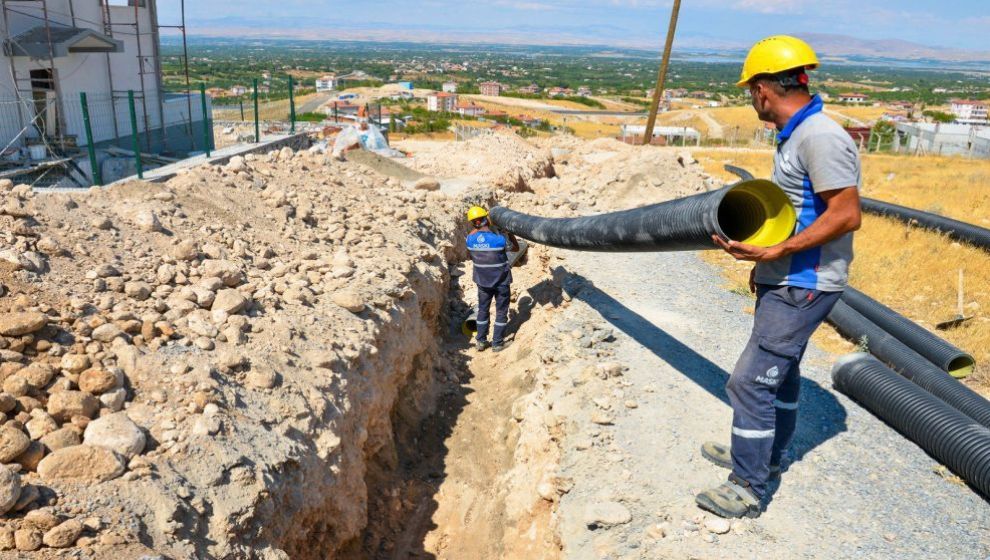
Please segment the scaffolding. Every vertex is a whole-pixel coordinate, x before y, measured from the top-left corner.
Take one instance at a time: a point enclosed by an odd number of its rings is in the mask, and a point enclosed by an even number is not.
[[[0,14],[4,39],[14,40],[10,24],[11,13],[40,20],[47,40],[47,56],[45,60],[50,70],[45,78],[18,73],[14,56],[8,56],[9,69],[18,106],[17,111],[21,132],[10,144],[20,141],[33,125],[48,148],[51,160],[64,160],[67,147],[72,147],[75,143],[66,138],[65,103],[73,101],[65,99],[56,69],[55,42],[52,29],[60,24],[52,19],[53,14],[70,19],[73,29],[81,21],[92,27],[101,27],[104,35],[112,40],[115,35],[133,36],[136,52],[139,90],[133,93],[140,104],[140,112],[144,127],[146,147],[151,152],[151,111],[156,111],[160,126],[162,146],[167,148],[168,142],[164,106],[165,99],[160,46],[160,29],[167,28],[180,31],[182,39],[181,63],[185,77],[188,117],[187,128],[189,138],[193,138],[192,127],[192,90],[189,77],[189,63],[185,9],[185,0],[179,0],[180,22],[176,25],[158,25],[157,0],[127,0],[126,7],[133,7],[133,21],[114,21],[111,0],[99,0],[101,21],[90,21],[77,18],[75,3],[83,0],[67,0],[68,13],[51,12],[49,0],[0,0]],[[106,65],[115,140],[119,142],[122,135],[116,116],[119,101],[126,101],[129,91],[116,89],[115,78],[110,52],[105,52]],[[52,98],[46,101],[51,107],[37,108],[36,91],[47,85],[52,92]],[[154,91],[157,102],[157,108],[149,108],[149,93],[148,75],[154,75]],[[46,122],[44,127],[38,126],[41,114],[55,114],[54,126]],[[146,8],[150,25],[142,25],[141,8]],[[151,44],[151,53],[146,52],[145,39]]]

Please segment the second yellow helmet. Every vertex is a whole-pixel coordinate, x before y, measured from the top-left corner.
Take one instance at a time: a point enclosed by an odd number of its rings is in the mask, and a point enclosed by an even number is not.
[[[475,206],[470,208],[467,214],[468,221],[472,222],[479,219],[488,217],[488,213],[483,207]]]

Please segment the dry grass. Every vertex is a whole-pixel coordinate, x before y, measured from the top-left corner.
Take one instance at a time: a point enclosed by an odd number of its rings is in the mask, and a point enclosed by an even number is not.
[[[756,132],[764,128],[764,123],[760,121],[752,107],[748,105],[737,107],[725,107],[702,109],[723,126],[726,137],[735,137],[741,140],[752,139]]]
[[[879,120],[882,115],[890,111],[890,109],[884,107],[864,106],[846,106],[829,104],[825,108],[832,114],[826,113],[840,124],[845,125],[847,120],[851,121],[858,120],[867,123],[871,123]]]
[[[290,103],[288,99],[266,102],[259,102],[259,114],[260,120],[267,121],[289,121]],[[239,108],[232,110],[214,110],[213,120],[222,121],[241,121],[241,114]],[[244,104],[244,121],[253,121],[254,117],[254,112],[253,101],[246,100]],[[296,97],[295,101],[297,109],[310,100],[319,95],[314,93]]]
[[[957,274],[963,269],[966,280],[965,301],[966,314],[977,317],[960,328],[938,333],[954,344],[973,354],[978,362],[976,373],[965,382],[985,395],[990,395],[990,283],[990,252],[954,242],[938,234],[909,227],[893,220],[865,215],[862,230],[856,234],[855,247],[856,258],[852,266],[851,283],[892,308],[928,328],[956,316]],[[887,156],[867,155],[864,159],[865,192],[869,195],[915,207],[932,209],[934,203],[946,214],[984,225],[990,222],[990,203],[985,185],[990,185],[990,161],[966,160],[955,158]],[[747,168],[758,176],[768,176],[772,162],[769,151],[699,150],[694,154],[710,173],[729,180],[733,177],[720,169],[727,162]],[[750,265],[736,262],[722,253],[708,252],[705,259],[722,267],[736,291],[745,288]],[[832,352],[848,352],[854,347],[841,339],[830,327],[816,333],[816,342]],[[897,174],[887,182],[890,173]]]

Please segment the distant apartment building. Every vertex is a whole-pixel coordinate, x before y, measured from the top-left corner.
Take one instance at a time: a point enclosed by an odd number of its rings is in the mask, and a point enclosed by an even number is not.
[[[231,96],[241,96],[246,94],[248,90],[245,86],[241,85],[236,85],[231,87],[229,91]]]
[[[867,95],[858,93],[843,93],[838,95],[838,101],[841,102],[853,104],[862,104],[868,102],[869,98]]]
[[[536,84],[530,84],[532,85],[522,87],[518,89],[518,93],[534,95],[540,93],[540,87]]]
[[[485,109],[473,103],[458,103],[456,106],[456,112],[463,117],[479,117],[485,114]]]
[[[491,96],[500,96],[503,90],[503,85],[497,82],[492,82],[490,81],[479,84],[479,88],[482,95]]]
[[[458,83],[450,81],[443,83],[442,88],[443,93],[457,93],[458,89]]]
[[[984,101],[955,99],[951,101],[950,108],[950,112],[956,117],[956,121],[961,124],[988,124],[988,107],[990,103]]]
[[[318,92],[333,91],[339,89],[339,79],[334,75],[326,75],[316,80],[316,89]]]
[[[548,92],[548,96],[553,98],[558,97],[573,96],[575,92],[570,88],[552,87]]]
[[[258,90],[259,94],[263,94],[268,95],[271,91],[271,87],[268,85],[264,85],[264,84],[258,86]]]
[[[586,86],[580,86],[577,91],[577,95],[583,97],[588,97],[592,95],[592,89]]]
[[[444,112],[451,113],[456,112],[457,107],[458,97],[456,94],[441,92],[439,93],[433,93],[427,96],[427,109],[431,112]]]

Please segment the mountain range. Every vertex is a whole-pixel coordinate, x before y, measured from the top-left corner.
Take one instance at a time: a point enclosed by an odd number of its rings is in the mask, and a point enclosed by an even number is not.
[[[516,25],[509,29],[486,29],[467,26],[422,25],[410,24],[401,26],[371,23],[360,25],[315,21],[302,18],[288,18],[273,26],[271,21],[259,21],[252,18],[227,17],[223,19],[199,21],[195,27],[195,35],[212,37],[269,38],[305,40],[333,40],[393,42],[575,46],[600,46],[653,50],[663,43],[659,40],[646,40],[628,35],[624,28],[608,25],[568,26],[552,29],[541,26]],[[792,33],[807,40],[826,58],[855,58],[939,61],[969,63],[990,61],[990,52],[925,45],[897,39],[865,39],[845,35],[796,32]],[[674,48],[744,53],[749,44],[744,41],[701,35],[677,36]]]

